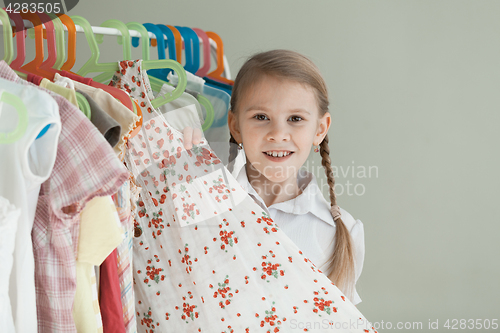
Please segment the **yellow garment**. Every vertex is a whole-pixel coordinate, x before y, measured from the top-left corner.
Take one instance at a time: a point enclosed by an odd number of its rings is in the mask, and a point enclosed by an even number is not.
[[[56,93],[59,95],[63,96],[65,98],[70,102],[77,107],[79,107],[77,101],[76,94],[75,90],[61,86],[58,85],[54,83],[49,80],[44,78],[40,83],[40,87],[47,89]]]
[[[73,310],[73,316],[77,330],[77,332],[102,332],[102,325],[99,306],[97,300],[97,293],[94,269],[94,265],[100,265],[107,257],[122,241],[124,237],[117,211],[113,201],[109,195],[105,197],[97,197],[91,200],[85,207],[80,216],[80,231],[78,247],[78,254],[76,263],[77,275],[77,287]]]
[[[140,118],[130,110],[118,101],[110,94],[99,88],[92,87],[82,83],[72,80],[73,83],[76,90],[81,90],[87,94],[109,115],[119,123],[121,127],[120,140],[114,149],[120,159],[123,160],[126,140]],[[54,79],[55,82],[62,80],[71,80],[66,78],[57,73],[56,72]]]

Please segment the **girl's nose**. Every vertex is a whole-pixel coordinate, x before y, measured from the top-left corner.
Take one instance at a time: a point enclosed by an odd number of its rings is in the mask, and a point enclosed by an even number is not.
[[[285,124],[278,122],[271,122],[268,134],[267,135],[267,140],[272,141],[278,142],[285,141],[289,141],[290,139],[290,134],[287,128],[286,124]]]

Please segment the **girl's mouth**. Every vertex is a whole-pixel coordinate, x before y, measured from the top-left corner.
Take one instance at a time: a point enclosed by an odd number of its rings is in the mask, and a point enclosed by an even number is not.
[[[274,151],[270,151],[268,152],[263,152],[263,153],[266,157],[268,159],[272,161],[283,161],[288,159],[294,152],[288,151],[280,151],[278,152]]]

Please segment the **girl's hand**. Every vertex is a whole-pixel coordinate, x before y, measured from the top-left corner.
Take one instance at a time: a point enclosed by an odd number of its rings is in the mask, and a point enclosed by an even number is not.
[[[200,143],[202,134],[201,135],[201,130],[198,128],[193,128],[188,126],[184,128],[183,132],[184,136],[184,146],[186,150],[187,150],[191,149],[193,144],[196,145]]]

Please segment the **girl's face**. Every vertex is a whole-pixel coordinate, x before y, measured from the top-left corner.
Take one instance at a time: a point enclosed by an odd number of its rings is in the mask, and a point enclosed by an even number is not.
[[[329,129],[331,118],[328,112],[320,118],[315,92],[311,87],[294,81],[266,76],[242,93],[235,116],[231,111],[228,115],[228,125],[236,141],[243,143],[247,159],[257,171],[271,182],[281,183],[287,180],[291,183],[296,183],[297,172],[307,159],[310,153],[312,146],[320,144]],[[278,152],[278,157],[268,156]]]

